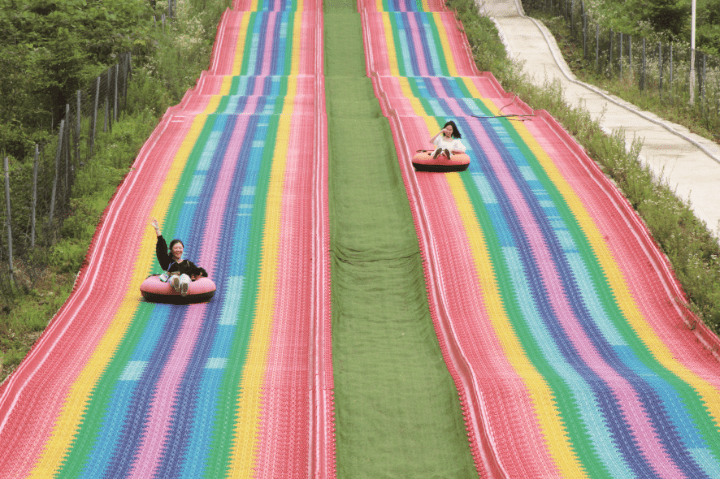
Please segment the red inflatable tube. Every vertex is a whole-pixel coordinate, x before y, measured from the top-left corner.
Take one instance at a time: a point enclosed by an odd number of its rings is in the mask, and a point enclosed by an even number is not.
[[[162,303],[183,304],[196,303],[209,301],[214,295],[216,290],[216,286],[214,282],[206,277],[202,277],[190,283],[187,295],[183,296],[172,287],[169,282],[161,282],[158,275],[151,275],[143,281],[140,287],[141,292],[146,301]]]
[[[467,154],[459,152],[454,152],[449,160],[444,154],[440,154],[437,158],[433,158],[434,150],[418,150],[412,159],[412,164],[417,171],[440,172],[454,172],[463,171],[467,169],[471,160]]]

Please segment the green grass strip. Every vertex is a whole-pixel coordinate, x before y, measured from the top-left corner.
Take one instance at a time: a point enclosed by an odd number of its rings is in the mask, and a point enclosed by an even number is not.
[[[443,360],[429,311],[419,246],[388,123],[382,115],[370,81],[366,76],[360,19],[355,2],[344,0],[325,1],[325,50],[326,98],[328,107],[330,224],[331,235],[333,336],[333,360],[335,377],[337,466],[338,477],[445,477],[460,478],[477,476],[465,430],[456,388]]]

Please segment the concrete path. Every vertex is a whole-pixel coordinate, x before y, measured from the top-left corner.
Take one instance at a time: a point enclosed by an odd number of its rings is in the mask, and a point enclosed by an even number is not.
[[[676,192],[679,197],[688,199],[697,217],[704,221],[716,236],[720,237],[720,146],[688,131],[685,127],[663,120],[595,87],[578,81],[567,66],[552,35],[541,23],[525,15],[519,0],[478,0],[482,11],[495,21],[511,58],[522,63],[524,71],[533,82],[539,85],[556,80],[560,82],[567,102],[572,105],[582,104],[608,133],[621,129],[626,132],[626,141],[629,145],[635,137],[642,139],[641,161],[647,164],[655,174],[664,179]]]

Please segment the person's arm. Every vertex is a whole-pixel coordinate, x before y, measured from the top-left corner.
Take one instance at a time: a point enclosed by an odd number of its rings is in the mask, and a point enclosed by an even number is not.
[[[157,236],[156,251],[156,256],[161,267],[166,272],[171,263],[170,258],[168,254],[168,249],[166,241],[162,235],[157,221],[153,219],[151,223],[155,230]]]
[[[156,250],[156,256],[161,267],[165,271],[167,271],[171,264],[171,260],[168,254],[168,249],[166,241],[162,235],[157,237]]]
[[[441,146],[436,142],[437,138],[443,135],[443,133],[447,130],[445,129],[450,127],[445,127],[447,128],[444,128],[434,136],[430,139],[430,143],[431,143],[437,146]]]
[[[189,275],[193,281],[199,278],[200,277],[206,277],[208,276],[207,271],[191,262],[188,262],[189,271]]]
[[[430,138],[429,142],[434,145],[438,146],[436,142],[437,138],[443,134],[443,132],[442,130],[439,132],[431,138]]]

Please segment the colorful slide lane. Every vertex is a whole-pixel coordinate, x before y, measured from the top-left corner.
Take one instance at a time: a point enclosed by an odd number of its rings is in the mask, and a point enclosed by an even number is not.
[[[330,360],[326,137],[322,51],[322,11],[318,2],[300,1],[239,2],[221,18],[211,66],[180,104],[168,110],[138,156],[132,170],[109,205],[72,294],[18,370],[4,383],[0,398],[0,477],[298,477],[333,475],[332,366]],[[187,257],[208,270],[218,289],[210,303],[179,306],[143,302],[138,287],[148,274],[160,271],[154,254],[155,236],[148,223],[152,217],[160,220],[165,238],[183,238]]]
[[[431,309],[448,366],[459,390],[478,472],[488,477],[720,477],[720,364],[713,352],[719,343],[683,306],[682,293],[663,258],[632,209],[572,138],[543,111],[533,111],[502,89],[490,75],[476,72],[460,25],[442,6],[418,1],[361,1],[368,73],[391,125],[423,252]],[[469,169],[461,173],[415,173],[409,165],[414,150],[429,147],[428,139],[449,119],[456,120],[472,161]]]

